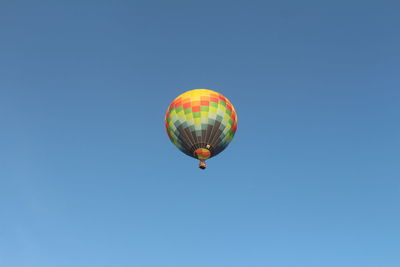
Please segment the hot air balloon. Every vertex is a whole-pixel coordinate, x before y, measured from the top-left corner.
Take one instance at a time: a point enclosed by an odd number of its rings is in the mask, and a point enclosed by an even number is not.
[[[185,92],[174,99],[168,108],[165,117],[165,124],[167,133],[172,143],[180,150],[187,155],[200,160],[199,168],[206,169],[206,160],[217,155],[225,149],[233,138],[237,128],[237,116],[234,108],[230,101],[221,94],[209,89],[196,89]]]

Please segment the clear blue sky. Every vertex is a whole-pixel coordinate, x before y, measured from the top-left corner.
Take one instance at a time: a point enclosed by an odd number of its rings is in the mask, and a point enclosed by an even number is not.
[[[0,267],[103,267],[110,266],[163,267],[400,267],[400,77],[399,3],[395,1],[142,1],[21,1],[1,0],[0,8]],[[230,146],[218,157],[209,161],[207,171],[198,170],[196,161],[180,153],[168,140],[163,123],[165,110],[174,97],[188,89],[209,88],[223,93],[235,105],[239,118],[238,132]]]

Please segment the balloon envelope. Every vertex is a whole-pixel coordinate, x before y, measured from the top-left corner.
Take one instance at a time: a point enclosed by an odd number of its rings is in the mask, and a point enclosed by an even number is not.
[[[172,143],[184,153],[189,156],[203,161],[207,159],[215,156],[225,149],[233,138],[237,128],[237,115],[233,106],[230,101],[221,94],[211,90],[205,89],[196,89],[183,93],[174,99],[167,110],[165,118],[165,124],[168,135]]]

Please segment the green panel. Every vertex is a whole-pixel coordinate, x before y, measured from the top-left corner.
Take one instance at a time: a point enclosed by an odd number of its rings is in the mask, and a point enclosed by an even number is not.
[[[183,110],[183,107],[181,106],[177,106],[179,107],[175,108],[177,113],[178,113]]]
[[[205,111],[208,112],[209,110],[209,106],[201,106],[200,109],[201,111]]]
[[[218,103],[212,102],[210,102],[210,106],[213,107],[217,108],[218,107]]]

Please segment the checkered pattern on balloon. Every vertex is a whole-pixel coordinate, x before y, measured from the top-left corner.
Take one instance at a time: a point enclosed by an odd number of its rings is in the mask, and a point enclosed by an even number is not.
[[[167,110],[165,118],[165,124],[168,135],[172,143],[184,153],[189,156],[201,160],[200,167],[205,165],[204,161],[217,155],[225,149],[232,140],[235,134],[237,127],[237,115],[233,106],[229,100],[221,94],[211,90],[205,89],[196,89],[184,93],[175,98],[170,105]]]

